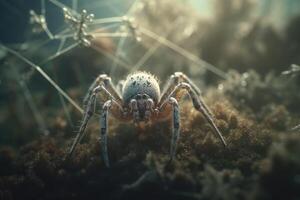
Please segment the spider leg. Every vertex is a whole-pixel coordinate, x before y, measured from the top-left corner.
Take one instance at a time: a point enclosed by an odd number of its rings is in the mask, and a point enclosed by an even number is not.
[[[78,134],[77,134],[75,139],[68,153],[67,154],[66,158],[68,158],[71,156],[75,149],[77,145],[80,141],[82,138],[84,134],[84,132],[88,123],[88,122],[93,115],[95,110],[96,98],[96,97],[98,90],[95,90],[90,96],[88,102],[87,100],[87,105],[85,108],[83,119],[81,126],[80,126]]]
[[[100,124],[100,139],[102,154],[103,160],[104,158],[104,162],[107,168],[108,166],[109,168],[109,161],[107,147],[107,142],[108,118],[108,112],[112,104],[112,100],[109,100],[105,102],[103,106],[103,112],[101,113]]]
[[[204,102],[201,97],[197,96],[195,92],[191,89],[189,92],[190,95],[192,99],[193,104],[196,110],[197,110],[203,114],[206,119],[213,129],[215,134],[217,135],[225,147],[227,146],[226,142],[221,133],[214,122],[213,119],[211,112],[209,112],[208,108]]]
[[[74,141],[68,153],[67,154],[66,158],[68,158],[71,156],[75,149],[77,145],[81,140],[83,137],[85,133],[85,130],[90,119],[93,115],[95,111],[96,101],[96,97],[98,93],[102,91],[113,100],[114,100],[114,96],[111,95],[103,85],[98,85],[93,89],[91,95],[90,95],[86,105],[83,117],[83,121],[81,125]],[[121,105],[116,102],[116,103],[121,109]]]
[[[90,86],[87,93],[86,94],[83,100],[83,105],[87,105],[88,102],[93,92],[94,88],[98,85],[99,85],[99,77],[102,75],[98,76]]]
[[[105,102],[102,109],[102,113],[101,114],[99,124],[100,122],[100,135],[101,153],[106,167],[108,167],[110,166],[109,161],[107,145],[108,126],[108,117],[109,111],[111,111],[116,108],[121,110],[122,111],[123,111],[119,104],[114,100],[109,100]]]
[[[161,104],[164,100],[165,102],[168,98],[168,97],[173,90],[178,84],[182,82],[186,82],[190,84],[190,85],[195,91],[199,96],[201,93],[201,92],[198,87],[194,84],[192,80],[187,77],[186,75],[181,72],[176,72],[172,75],[171,75],[166,85],[163,90],[160,100]]]
[[[174,158],[176,154],[177,144],[179,138],[180,132],[180,114],[179,107],[178,103],[176,99],[170,96],[169,103],[171,103],[173,108],[172,113],[172,134],[170,150],[170,160],[171,162]]]
[[[201,92],[200,90],[188,76],[181,72],[175,72],[170,78],[163,91],[158,106],[162,105],[164,101],[167,101],[170,94],[178,84],[184,82],[188,83],[191,87],[196,93],[199,96],[201,96]],[[201,97],[198,99],[200,100],[202,104],[204,109],[212,116],[214,115],[212,113],[203,101]]]
[[[194,83],[190,78],[183,73],[181,72],[176,72],[173,74],[177,77],[179,77],[180,81],[180,82],[184,82],[188,83],[191,87],[197,94],[197,95],[201,95],[201,91],[200,90]]]
[[[182,90],[186,90],[191,98],[193,103],[194,108],[203,114],[206,119],[212,128],[214,132],[219,138],[222,142],[224,146],[228,146],[227,145],[221,133],[215,124],[213,120],[213,118],[211,114],[207,111],[207,107],[202,99],[197,94],[193,89],[191,85],[187,83],[183,82],[177,85],[171,93],[170,92],[169,98],[174,97],[177,99],[181,98],[180,93]],[[168,101],[163,101],[159,109],[161,110],[167,102]]]
[[[179,82],[179,76],[175,75],[177,74],[172,74],[174,75],[171,75],[166,85],[163,90],[159,101],[158,106],[161,106],[167,99],[168,101],[168,98],[170,94]]]
[[[202,98],[202,93],[199,88],[198,88],[190,78],[181,72],[175,72],[175,75],[179,77],[181,82],[185,82],[188,83],[195,92],[198,95],[196,96],[201,96],[198,99],[203,106],[203,110],[204,108],[208,114],[209,112],[209,115],[213,116],[213,115],[209,108],[207,107]]]
[[[124,80],[120,80],[117,84],[116,87],[116,89],[121,95],[122,93],[123,86],[125,82]]]
[[[84,105],[86,105],[89,98],[92,94],[94,88],[98,85],[104,85],[104,86],[119,104],[122,104],[122,99],[119,93],[116,89],[112,82],[110,77],[109,77],[105,74],[100,74],[91,85],[88,90],[87,95],[85,96],[83,101]]]

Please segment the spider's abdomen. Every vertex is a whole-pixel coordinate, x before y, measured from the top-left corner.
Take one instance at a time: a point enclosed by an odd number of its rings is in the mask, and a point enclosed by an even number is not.
[[[122,89],[123,99],[125,103],[129,103],[130,101],[135,95],[140,94],[146,94],[150,96],[156,104],[158,102],[160,95],[160,90],[159,85],[157,80],[152,74],[145,72],[135,72],[137,73],[130,74],[126,79]]]

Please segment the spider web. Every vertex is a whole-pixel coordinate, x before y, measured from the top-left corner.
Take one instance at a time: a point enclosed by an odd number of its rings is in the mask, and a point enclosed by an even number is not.
[[[135,18],[139,12],[145,1],[137,0],[126,2],[127,8],[125,12],[123,10],[117,9],[115,5],[119,3],[117,0],[108,2],[104,1],[85,4],[83,9],[79,9],[80,6],[78,0],[72,0],[71,4],[67,5],[57,0],[41,0],[40,10],[30,10],[30,22],[32,26],[32,30],[38,34],[43,34],[48,37],[29,51],[28,55],[32,55],[36,52],[44,48],[50,43],[54,43],[52,54],[38,63],[32,62],[31,59],[24,55],[20,52],[4,44],[0,44],[2,48],[8,53],[14,55],[32,68],[26,75],[27,79],[31,78],[32,74],[38,72],[58,92],[60,101],[64,109],[67,118],[70,124],[73,124],[67,106],[69,104],[73,105],[81,114],[84,110],[57,83],[57,78],[51,78],[45,71],[43,67],[52,61],[64,55],[80,46],[84,46],[95,50],[111,61],[111,66],[108,75],[113,75],[119,68],[123,68],[130,73],[141,69],[159,50],[163,48],[172,54],[180,57],[190,63],[192,67],[210,71],[222,79],[226,79],[227,75],[218,68],[203,60],[193,53],[180,45],[171,41],[168,36],[176,30],[177,17],[174,21],[174,25],[162,33],[154,31],[141,21]],[[46,123],[33,98],[29,88],[23,78],[19,78],[19,82],[27,102],[32,112],[37,123],[44,134],[48,134]],[[56,28],[60,31],[54,32],[49,28],[47,17],[48,11],[47,9],[49,5],[58,7],[60,12],[64,13],[64,22],[62,27]],[[114,53],[107,52],[93,44],[93,39],[110,38],[116,43],[116,49]],[[101,7],[105,7],[111,11],[116,16],[97,18],[93,16],[95,15],[85,10],[96,10]],[[142,46],[145,50],[137,59],[130,55],[136,46]],[[19,74],[18,69],[15,74]]]

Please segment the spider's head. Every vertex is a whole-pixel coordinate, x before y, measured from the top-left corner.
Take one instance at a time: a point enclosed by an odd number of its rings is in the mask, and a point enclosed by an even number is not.
[[[133,115],[133,120],[136,122],[147,122],[149,121],[154,110],[154,102],[151,97],[147,94],[142,94],[138,93],[132,98],[129,104],[130,109]]]
[[[150,119],[153,112],[154,107],[158,102],[160,95],[160,90],[158,82],[156,78],[152,75],[146,72],[137,72],[130,75],[126,79],[122,91],[122,95],[125,105],[128,106],[132,114],[133,120],[136,122],[146,122]]]

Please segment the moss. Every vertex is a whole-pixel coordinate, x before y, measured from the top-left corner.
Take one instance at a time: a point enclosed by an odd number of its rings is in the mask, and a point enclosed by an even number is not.
[[[9,175],[13,173],[14,169],[14,162],[16,154],[14,150],[10,147],[2,147],[0,150],[0,176],[5,175]]]
[[[271,128],[275,130],[282,131],[289,129],[289,120],[290,116],[285,106],[274,106],[274,107],[270,109],[264,120],[264,123]]]
[[[97,121],[91,121],[88,132],[89,136],[85,138],[84,142],[77,147],[71,160],[64,160],[65,153],[72,140],[66,140],[59,133],[51,137],[45,137],[28,144],[21,148],[18,153],[13,152],[16,156],[4,156],[4,160],[11,160],[13,167],[11,173],[0,179],[4,184],[4,190],[12,193],[14,198],[18,199],[23,196],[33,199],[59,199],[66,198],[81,199],[87,196],[91,199],[101,198],[120,199],[140,198],[151,199],[155,198],[164,199],[207,199],[215,190],[219,191],[215,195],[215,199],[243,199],[253,176],[258,172],[259,161],[265,157],[267,150],[271,143],[272,137],[271,131],[255,124],[252,120],[240,115],[231,103],[223,96],[224,102],[214,104],[210,106],[215,116],[217,125],[222,131],[229,145],[224,149],[201,114],[193,110],[191,103],[182,103],[182,129],[178,147],[177,159],[168,164],[170,140],[170,121],[157,123],[145,129],[138,129],[129,124],[118,124],[114,119],[110,119],[109,152],[112,165],[110,169],[106,169],[101,158],[100,145],[97,139],[99,127]],[[237,186],[245,182],[245,187]],[[152,193],[145,197],[148,192]],[[220,198],[223,192],[224,197]]]
[[[251,70],[242,74],[235,71],[229,71],[229,79],[222,84],[222,90],[234,103],[238,108],[242,108],[243,111],[249,108],[256,114],[258,119],[264,116],[260,116],[262,111],[268,104],[285,106],[291,113],[299,111],[299,103],[300,97],[298,92],[298,79],[294,78],[291,79],[287,77],[283,76],[276,76],[272,73],[270,73],[264,77],[260,75],[256,71]]]
[[[18,150],[7,148],[0,150],[1,175],[0,180],[0,191],[15,199],[63,199],[67,198],[78,199],[88,198],[95,199],[135,199],[139,198],[148,199],[256,199],[272,198],[272,186],[274,181],[278,182],[277,188],[284,187],[281,183],[290,186],[285,192],[289,192],[295,196],[299,194],[294,188],[299,184],[290,177],[296,177],[298,168],[298,162],[293,153],[298,151],[297,146],[300,142],[297,135],[286,131],[297,121],[290,116],[296,116],[290,108],[288,99],[284,104],[280,101],[268,105],[264,102],[269,100],[260,99],[258,105],[252,107],[257,99],[257,87],[266,91],[271,86],[253,73],[251,80],[261,80],[258,84],[248,80],[246,88],[240,87],[240,80],[236,82],[224,81],[222,90],[208,90],[205,99],[214,115],[215,121],[228,143],[228,147],[224,148],[215,136],[202,114],[196,111],[191,103],[187,101],[180,102],[182,127],[176,158],[173,162],[168,163],[171,136],[170,121],[156,123],[144,129],[135,127],[131,124],[123,124],[110,117],[109,124],[109,141],[108,145],[111,168],[107,169],[102,160],[99,140],[99,125],[95,117],[89,124],[86,136],[80,145],[76,149],[72,158],[68,160],[64,160],[65,153],[72,143],[73,130],[62,118],[64,113],[57,109],[48,110],[53,116],[48,125],[52,136],[42,137],[24,145]],[[76,113],[71,109],[72,118],[77,118]],[[264,98],[269,99],[273,95],[269,94]],[[276,149],[275,144],[279,144],[280,150]],[[279,172],[282,176],[276,177]],[[241,101],[242,95],[245,100]]]
[[[294,200],[299,199],[300,194],[299,192],[300,180],[299,182],[300,161],[299,154],[300,150],[299,146],[300,140],[299,134],[293,134],[289,136],[282,136],[270,149],[268,157],[264,160],[259,177],[259,184],[255,198],[258,199],[286,199],[288,194],[288,198]]]

